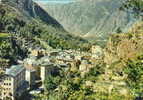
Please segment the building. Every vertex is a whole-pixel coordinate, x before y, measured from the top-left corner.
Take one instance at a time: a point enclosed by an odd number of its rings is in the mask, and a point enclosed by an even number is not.
[[[81,72],[81,77],[84,77],[86,73],[88,73],[89,72],[91,68],[93,68],[92,64],[88,61],[86,60],[82,60],[82,61],[79,67],[79,71]]]
[[[41,70],[40,77],[41,75],[42,86],[44,86],[44,84],[43,84],[46,79],[46,77],[50,76],[48,75],[54,76],[52,75],[56,75],[56,76],[60,74],[60,70],[59,72],[60,69],[58,65],[48,62],[41,65]]]
[[[53,66],[53,64],[51,63],[45,63],[47,64],[43,64],[41,67],[41,74],[40,74],[42,82],[44,82],[47,76],[48,75],[50,74],[49,70],[50,72],[49,67]]]
[[[3,86],[2,93],[2,97],[1,95],[2,100],[7,100],[7,98],[11,99],[12,100],[16,100],[16,98],[19,98],[22,94],[22,93],[26,91],[27,85],[25,79],[25,68],[21,65],[15,65],[11,66],[11,68],[6,70],[5,76],[3,77],[2,88]]]
[[[41,57],[45,55],[46,53],[46,51],[40,48],[36,48],[38,49],[31,50],[31,54],[30,55],[32,56]]]
[[[96,45],[94,46],[92,46],[91,50],[92,54],[92,58],[97,59],[101,59],[103,55],[103,50],[100,46]]]
[[[29,86],[29,88],[32,88],[36,83],[35,84],[36,78],[36,70],[32,69],[26,69],[26,74],[25,78],[27,79],[24,79],[28,82]]]

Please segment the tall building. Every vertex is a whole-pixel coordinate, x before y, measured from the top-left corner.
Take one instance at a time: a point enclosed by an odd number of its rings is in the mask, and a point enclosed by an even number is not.
[[[25,79],[25,68],[21,65],[15,65],[11,66],[11,68],[6,70],[5,76],[3,77],[2,88],[2,95],[1,93],[2,97],[1,95],[2,100],[7,100],[8,98],[12,100],[16,100],[16,98],[20,97],[25,90],[26,90],[27,86]]]
[[[28,82],[29,86],[29,88],[32,88],[36,83],[35,84],[36,76],[36,70],[32,69],[26,69],[26,81]]]
[[[51,63],[46,63],[47,64],[43,64],[41,67],[41,74],[40,74],[42,82],[44,82],[48,74],[49,76],[50,73],[50,68],[48,68],[54,65]]]

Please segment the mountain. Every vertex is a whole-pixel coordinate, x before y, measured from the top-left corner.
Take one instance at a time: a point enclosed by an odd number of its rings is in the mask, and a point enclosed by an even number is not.
[[[52,17],[44,10],[37,4],[35,3],[31,0],[2,0],[2,2],[11,6],[15,7],[15,8],[20,10],[24,15],[30,18],[32,17],[33,18],[37,18],[41,20],[49,25],[53,26],[57,28],[60,28],[64,30],[62,26],[63,25],[61,25]]]
[[[18,4],[14,1],[8,0],[3,0],[1,4],[0,5],[0,58],[8,59],[13,63],[14,61],[15,63],[17,59],[22,59],[26,57],[29,51],[38,48],[47,50],[49,46],[54,49],[76,49],[87,50],[89,46],[89,45],[88,41],[87,41],[82,38],[75,36],[72,35],[66,32],[63,28],[55,19],[50,16],[49,17],[47,12],[46,12],[39,6],[35,3],[32,2],[30,3],[22,3],[23,0],[19,1],[20,3],[17,7],[16,5]],[[35,6],[34,10],[30,9],[34,4]],[[35,13],[37,14],[32,14],[33,11],[37,12]],[[24,6],[28,6],[29,4],[29,8],[28,8]],[[48,19],[47,22],[43,20]],[[40,16],[44,16],[45,17],[40,17]],[[25,0],[26,1],[25,2],[28,1],[29,0]],[[6,34],[6,37],[2,37],[5,36]],[[42,18],[46,17],[45,18],[45,19]],[[41,12],[43,11],[44,13]]]
[[[39,5],[45,9],[50,15],[60,22],[61,25],[69,32],[83,37],[87,39],[93,39],[101,37],[102,38],[108,36],[108,34],[120,32],[118,31],[124,31],[129,27],[136,21],[131,13],[121,10],[122,2],[124,0],[77,0],[77,2],[70,3],[64,4],[58,4],[40,3],[39,1]]]

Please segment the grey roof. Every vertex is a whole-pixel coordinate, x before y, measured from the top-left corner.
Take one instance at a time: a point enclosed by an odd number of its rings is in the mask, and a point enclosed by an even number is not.
[[[46,62],[40,65],[43,67],[47,67],[52,65],[54,64],[50,62]]]
[[[13,67],[12,65],[10,69],[6,69],[6,75],[9,75],[13,77],[17,76],[21,71],[25,69],[22,65],[13,65]]]
[[[68,67],[68,65],[66,64],[59,64],[60,67]]]
[[[33,56],[32,56],[29,58],[24,59],[24,63],[29,64],[37,65],[37,58]]]

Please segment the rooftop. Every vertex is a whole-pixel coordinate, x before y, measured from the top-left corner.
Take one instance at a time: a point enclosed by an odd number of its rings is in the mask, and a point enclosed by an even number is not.
[[[43,67],[46,67],[51,66],[54,64],[50,62],[46,62],[40,65]]]
[[[22,65],[13,65],[13,67],[12,65],[10,69],[6,69],[6,75],[9,75],[13,77],[17,76],[21,71],[25,69]]]

